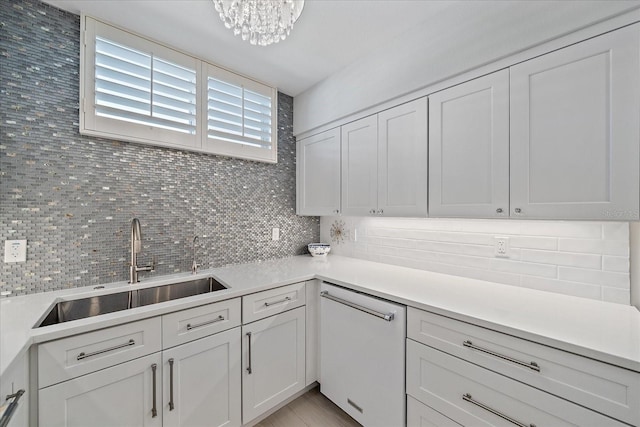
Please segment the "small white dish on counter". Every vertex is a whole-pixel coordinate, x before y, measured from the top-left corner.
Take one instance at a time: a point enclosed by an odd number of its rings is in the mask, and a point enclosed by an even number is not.
[[[312,243],[308,244],[308,250],[311,255],[315,257],[325,257],[329,253],[331,249],[330,244],[324,243]]]

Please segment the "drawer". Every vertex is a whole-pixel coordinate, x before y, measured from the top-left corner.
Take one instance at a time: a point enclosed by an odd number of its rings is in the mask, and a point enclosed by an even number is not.
[[[162,316],[162,330],[163,348],[169,348],[241,325],[241,302],[239,298],[229,300],[197,307],[169,314]]]
[[[261,319],[295,308],[300,307],[305,305],[305,283],[302,282],[285,286],[245,296],[242,298],[243,312],[242,323],[246,324]]]
[[[159,316],[149,319],[78,335],[38,345],[38,387],[41,388],[140,357],[156,352],[161,351],[161,320]]]
[[[407,427],[462,427],[461,424],[457,423],[449,418],[420,402],[411,396],[407,396]]]
[[[460,424],[467,426],[499,426],[528,425],[561,427],[574,425],[600,427],[611,426],[624,427],[623,423],[565,400],[442,352],[407,339],[407,393],[428,406]]]
[[[640,425],[640,404],[640,373],[611,365],[498,332],[420,310],[409,308],[407,316],[407,336],[412,339],[543,390],[633,425]]]

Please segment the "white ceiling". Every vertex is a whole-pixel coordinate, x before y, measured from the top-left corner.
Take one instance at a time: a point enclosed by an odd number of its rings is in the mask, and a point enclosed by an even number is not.
[[[290,36],[283,42],[265,47],[253,46],[237,37],[223,25],[210,0],[43,0],[47,3],[77,14],[82,12],[112,23],[201,58],[275,86],[285,93],[295,96],[363,57],[376,54],[375,51],[393,39],[411,36],[413,28],[424,25],[445,29],[458,26],[463,32],[467,25],[460,19],[451,19],[453,9],[465,7],[465,2],[455,1],[395,0],[306,0],[304,9]],[[565,14],[570,9],[598,8],[603,11],[603,18],[640,5],[639,1],[519,1],[485,1],[480,3],[475,2],[474,7],[483,7],[486,25],[479,26],[485,31],[491,31],[491,16],[500,17],[499,22],[504,22],[505,14],[513,13],[512,26],[517,27],[522,16],[518,11],[525,2],[528,9],[548,10],[551,18],[559,6]],[[566,31],[577,29],[581,23],[570,22]]]

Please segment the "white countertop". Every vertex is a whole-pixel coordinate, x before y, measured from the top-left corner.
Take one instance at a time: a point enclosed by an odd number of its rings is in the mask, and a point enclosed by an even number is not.
[[[580,298],[378,263],[333,255],[324,259],[300,256],[264,262],[239,265],[202,271],[196,276],[184,273],[156,278],[142,278],[143,282],[133,287],[123,282],[105,285],[105,289],[95,290],[91,287],[79,288],[8,298],[0,300],[0,375],[4,374],[16,358],[21,355],[33,344],[150,317],[247,294],[278,286],[317,278],[411,306],[465,321],[639,372],[640,368],[640,313],[635,307]],[[230,289],[36,329],[32,328],[55,302],[176,282],[213,275]]]

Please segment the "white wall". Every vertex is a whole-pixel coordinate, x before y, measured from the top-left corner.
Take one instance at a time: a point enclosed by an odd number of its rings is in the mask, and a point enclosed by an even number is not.
[[[630,305],[629,240],[629,222],[604,222],[432,219],[321,217],[321,240],[332,244],[332,253],[341,255],[512,285]],[[494,254],[495,236],[509,237],[509,258],[496,258]],[[342,244],[331,238],[330,232],[335,223],[342,221],[348,232]]]
[[[638,1],[516,2],[512,1],[494,2],[450,2],[439,15],[430,17],[421,25],[410,29],[401,37],[389,41],[375,51],[295,97],[294,102],[294,134],[298,135],[318,127],[460,74],[577,30],[638,7]],[[452,21],[461,25],[450,25]]]

